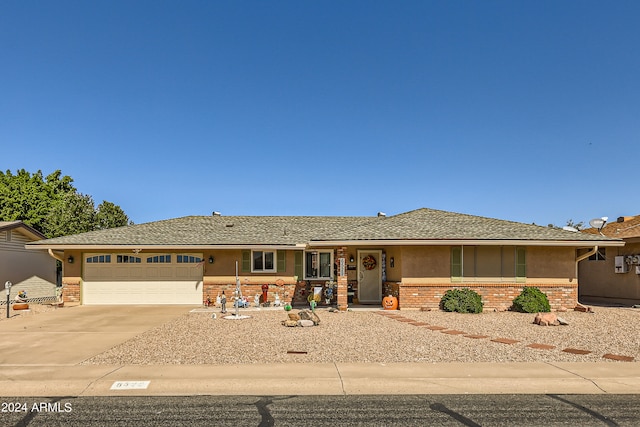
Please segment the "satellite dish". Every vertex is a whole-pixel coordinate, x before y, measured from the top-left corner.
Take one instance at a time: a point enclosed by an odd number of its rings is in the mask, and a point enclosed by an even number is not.
[[[573,227],[569,226],[564,226],[562,229],[566,231],[576,232],[580,231],[579,230]]]
[[[589,223],[592,227],[597,229],[600,231],[604,226],[608,219],[608,217],[603,217],[599,218],[596,218],[589,221]]]

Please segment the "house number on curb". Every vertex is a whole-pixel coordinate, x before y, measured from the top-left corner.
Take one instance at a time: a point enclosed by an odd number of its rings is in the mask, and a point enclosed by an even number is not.
[[[151,381],[117,381],[112,384],[110,390],[124,390],[143,389],[147,389]]]

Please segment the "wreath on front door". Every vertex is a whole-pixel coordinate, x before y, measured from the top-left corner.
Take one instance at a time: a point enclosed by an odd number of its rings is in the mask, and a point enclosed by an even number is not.
[[[373,256],[369,255],[365,257],[364,257],[362,261],[363,267],[367,270],[371,270],[375,268],[377,264],[376,260]]]

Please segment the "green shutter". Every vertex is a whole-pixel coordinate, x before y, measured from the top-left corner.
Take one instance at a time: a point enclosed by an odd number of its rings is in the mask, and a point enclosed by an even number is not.
[[[286,251],[284,250],[278,250],[277,253],[277,271],[278,273],[282,273],[286,271]]]
[[[251,251],[249,250],[243,250],[242,253],[242,262],[241,271],[245,273],[250,272],[251,270]]]
[[[294,275],[298,277],[298,281],[303,279],[303,252],[301,251],[295,251],[294,264]]]
[[[462,246],[455,246],[451,248],[451,282],[462,282]]]
[[[523,247],[517,247],[516,250],[516,282],[521,283],[526,282],[526,249]]]

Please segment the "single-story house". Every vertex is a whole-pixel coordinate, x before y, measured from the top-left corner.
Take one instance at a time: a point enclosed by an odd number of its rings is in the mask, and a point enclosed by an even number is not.
[[[423,208],[387,217],[383,214],[368,217],[292,216],[191,216],[61,237],[29,243],[28,249],[47,250],[64,262],[63,280],[65,301],[86,304],[199,304],[208,299],[214,300],[224,291],[229,299],[236,288],[236,271],[242,295],[259,298],[264,288],[270,303],[277,297],[282,301],[305,302],[309,294],[321,293],[324,304],[327,288],[332,288],[330,303],[344,310],[350,304],[379,304],[386,295],[398,296],[400,309],[436,308],[447,289],[468,287],[481,294],[486,307],[509,306],[524,286],[537,286],[547,294],[553,307],[576,305],[578,295],[578,264],[589,251],[604,247],[621,247],[625,243],[620,239],[438,210]]]
[[[579,292],[580,299],[590,303],[598,303],[628,305],[635,305],[640,304],[640,216],[626,216],[617,218],[615,222],[607,223],[602,229],[590,228],[583,231],[587,233],[621,239],[625,242],[625,246],[612,248],[600,247],[581,264],[578,277],[580,285]]]
[[[25,244],[44,239],[44,235],[21,221],[15,221],[0,221],[0,289],[5,290],[5,284],[8,280],[12,284],[10,297],[12,300],[19,291],[25,290],[30,300],[56,296],[57,271],[56,260],[43,251],[34,252],[25,250]],[[1,300],[6,301],[6,293],[2,292]]]

